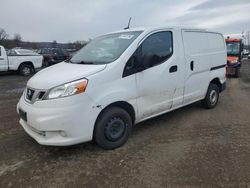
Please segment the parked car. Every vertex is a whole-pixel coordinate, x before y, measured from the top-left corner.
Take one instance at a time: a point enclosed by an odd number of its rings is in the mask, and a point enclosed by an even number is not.
[[[30,75],[36,71],[34,70],[41,68],[43,60],[43,57],[40,55],[36,53],[29,50],[20,49],[16,49],[8,50],[8,55],[6,52],[5,48],[2,46],[0,46],[0,72],[14,71],[18,71],[20,74],[26,76]]]
[[[66,51],[60,48],[43,48],[36,51],[40,54],[43,55],[44,59],[43,66],[50,66],[56,64],[65,60],[69,58],[69,53]]]
[[[226,57],[226,45],[222,34],[206,30],[194,29],[160,27],[162,28],[143,28],[119,31],[101,36],[93,40],[80,50],[69,60],[45,69],[39,72],[28,81],[26,89],[17,105],[17,111],[20,116],[20,123],[26,132],[38,142],[43,145],[50,145],[65,146],[89,141],[93,139],[101,147],[107,149],[113,149],[122,145],[127,141],[133,125],[143,121],[201,100],[203,105],[210,109],[216,107],[219,97],[219,93],[225,89]]]
[[[245,49],[243,51],[243,55],[246,56],[250,55],[249,54],[249,50]]]

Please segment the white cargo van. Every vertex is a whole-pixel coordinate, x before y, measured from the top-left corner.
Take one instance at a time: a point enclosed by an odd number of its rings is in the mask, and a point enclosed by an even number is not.
[[[215,107],[218,101],[220,92],[224,90],[225,84],[226,47],[223,36],[219,33],[196,29],[174,28],[144,28],[125,30],[107,34],[96,38],[84,47],[69,60],[43,70],[39,72],[28,81],[26,89],[17,106],[17,110],[21,117],[20,122],[26,132],[40,144],[61,146],[70,145],[93,140],[100,146],[106,149],[112,149],[123,145],[127,140],[133,125],[137,123],[195,102],[201,100],[205,107],[210,108]]]

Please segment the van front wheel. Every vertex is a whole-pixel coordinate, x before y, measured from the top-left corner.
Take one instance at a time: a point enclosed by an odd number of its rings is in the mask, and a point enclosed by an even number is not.
[[[204,107],[209,109],[213,108],[217,105],[219,98],[219,89],[217,85],[212,83],[211,83],[208,88],[207,93],[205,99],[204,99],[201,101]]]
[[[102,112],[96,123],[94,133],[94,139],[97,144],[101,147],[105,149],[114,149],[123,145],[128,139],[132,126],[132,121],[130,116],[126,111],[121,108],[117,107],[109,107]]]

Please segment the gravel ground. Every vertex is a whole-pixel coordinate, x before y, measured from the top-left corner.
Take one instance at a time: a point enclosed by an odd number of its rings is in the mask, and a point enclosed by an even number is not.
[[[146,121],[135,126],[127,144],[122,147],[112,151],[106,151],[99,148],[94,143],[87,143],[69,147],[48,147],[39,145],[23,131],[18,122],[18,116],[16,112],[16,104],[23,90],[28,78],[10,74],[0,75],[0,187],[129,187],[214,187],[235,187],[250,188],[250,61],[244,60],[240,79],[230,78],[227,82],[227,89],[222,93],[217,108],[210,110],[203,109],[199,102],[150,120]]]

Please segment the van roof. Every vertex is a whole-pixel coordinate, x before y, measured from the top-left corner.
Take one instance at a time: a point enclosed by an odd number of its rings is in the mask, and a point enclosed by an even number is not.
[[[149,32],[159,30],[165,29],[182,30],[203,31],[221,34],[222,33],[207,30],[205,29],[193,27],[181,26],[150,26],[152,27],[149,26],[145,27],[137,27],[124,30],[120,30],[112,32],[110,32],[110,34],[113,33],[127,32],[134,31],[145,31]]]

